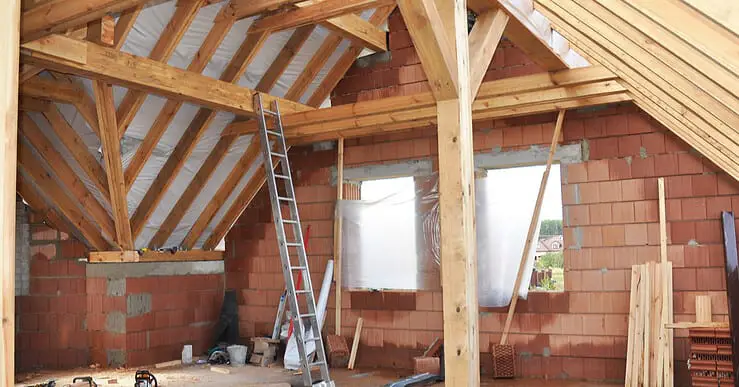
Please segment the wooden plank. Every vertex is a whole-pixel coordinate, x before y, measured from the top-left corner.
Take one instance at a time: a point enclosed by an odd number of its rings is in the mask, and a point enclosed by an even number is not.
[[[544,193],[547,185],[552,163],[557,146],[564,121],[565,111],[559,111],[553,136],[551,142],[549,153],[546,165],[541,181],[536,202],[528,231],[524,248],[517,272],[517,276],[514,285],[509,308],[501,339],[500,344],[507,344],[507,340],[513,317],[518,300],[519,290],[525,271],[526,263],[531,253],[531,249],[533,245],[533,238],[539,223],[539,217],[543,200]]]
[[[649,355],[649,360],[648,364],[649,372],[649,380],[653,381],[654,385],[658,386],[662,385],[662,376],[663,378],[662,367],[663,361],[662,356],[663,338],[661,334],[664,326],[662,318],[663,299],[662,278],[662,271],[657,262],[648,262],[651,287],[650,309],[650,317],[647,328],[650,332]]]
[[[175,262],[190,261],[212,261],[223,260],[224,255],[224,251],[214,251],[194,250],[170,252],[151,251],[151,250],[141,253],[137,251],[126,250],[122,251],[105,251],[89,252],[89,263],[114,262],[162,262],[171,261]]]
[[[180,196],[178,200],[154,236],[148,244],[151,248],[165,247],[165,243],[200,193],[220,163],[237,137],[231,136],[221,137],[190,182],[185,190]]]
[[[73,128],[69,124],[56,107],[54,107],[43,113],[53,131],[81,168],[88,176],[93,183],[103,194],[106,198],[110,197],[109,188],[106,173],[96,158],[92,155],[84,142]]]
[[[262,92],[269,93],[307,40],[316,27],[315,25],[307,25],[296,29],[280,51],[277,56],[262,77],[257,85],[255,89]]]
[[[98,224],[103,232],[111,239],[115,234],[115,227],[112,219],[108,213],[87,188],[57,150],[41,131],[32,119],[26,115],[22,115],[20,122],[19,129],[25,138],[37,152],[43,158],[50,169],[60,180],[63,186],[67,188],[77,199],[81,207],[86,209],[92,220]],[[25,146],[23,142],[19,142],[19,146]]]
[[[339,138],[337,145],[337,160],[336,195],[337,199],[334,217],[334,244],[333,251],[335,266],[335,310],[335,334],[341,336],[342,314],[342,235],[342,218],[338,208],[339,201],[343,200],[344,182],[344,138]]]
[[[325,0],[318,2],[314,2],[309,5],[266,16],[255,22],[252,32],[259,32],[270,31],[275,32],[288,29],[300,27],[306,25],[319,23],[332,18],[354,13],[368,9],[381,7],[389,5],[393,2],[389,0]]]
[[[636,347],[640,344],[637,339],[637,331],[638,318],[637,314],[640,303],[640,294],[639,290],[640,282],[640,272],[638,264],[631,267],[631,275],[630,296],[628,325],[625,382],[624,386],[631,387],[636,385],[635,379],[635,375],[638,371],[638,365],[636,361],[639,356]]]
[[[145,4],[149,0],[52,0],[24,11],[22,15],[21,36],[22,43],[41,38],[52,33],[61,32],[85,25],[89,22],[100,19],[105,15],[118,12]]]
[[[663,380],[666,387],[670,387],[674,386],[674,332],[670,330],[667,330],[666,337],[667,346],[666,351],[664,369],[664,373],[665,375]],[[674,313],[673,308],[674,303],[673,296],[673,277],[672,262],[668,261],[666,270],[667,285],[666,294],[666,309],[668,318],[666,319],[668,324],[673,322],[673,317]]]
[[[665,325],[669,329],[682,329],[705,328],[730,328],[730,323],[726,321],[722,322],[678,322]]]
[[[182,248],[191,248],[200,238],[205,229],[210,223],[217,212],[223,205],[248,170],[254,163],[260,153],[260,146],[257,137],[252,137],[252,140],[246,150],[222,184],[209,203],[206,205],[181,244]]]
[[[96,101],[97,114],[100,130],[100,138],[110,197],[109,195],[115,227],[115,241],[124,249],[133,249],[134,245],[128,213],[127,194],[123,173],[120,144],[118,133],[118,126],[116,121],[115,102],[113,96],[112,86],[97,79],[93,84],[93,89]]]
[[[81,103],[85,99],[86,92],[80,85],[57,81],[38,77],[34,77],[22,83],[20,87],[20,94],[43,99],[73,104]]]
[[[697,295],[695,300],[696,316],[695,321],[700,323],[712,321],[712,310],[711,297],[706,295]]]
[[[30,148],[20,148],[18,160],[22,170],[28,174],[51,202],[69,221],[81,234],[93,249],[104,250],[111,246],[103,237],[100,232],[93,223],[86,219],[83,213],[78,207],[77,199],[69,197],[62,187],[58,185],[49,173],[38,163],[38,159],[30,150]]]
[[[471,93],[474,101],[486,72],[488,68],[508,22],[509,18],[501,9],[487,11],[478,17],[469,36],[470,68],[470,73]]]
[[[116,22],[112,15],[104,15],[101,19],[90,22],[87,27],[87,40],[99,44],[110,47],[115,46],[115,28]]]
[[[304,0],[231,0],[228,4],[223,7],[222,14],[233,19],[240,19],[255,16],[267,12],[276,11],[280,9]]]
[[[737,244],[735,216],[733,212],[722,211],[722,231],[724,246],[728,308],[729,320],[734,329],[731,330],[732,340],[732,353],[739,353],[739,332],[737,332],[736,327],[739,322],[739,255],[737,249]],[[739,369],[739,356],[732,356],[733,370]]]
[[[644,386],[650,386],[651,369],[652,333],[651,327],[652,317],[652,278],[649,264],[644,264],[642,270],[642,276],[644,285],[642,295],[642,300],[644,304],[643,319],[643,354],[644,358],[641,371],[642,375],[642,381]]]
[[[221,80],[215,80],[200,74],[181,69],[148,59],[117,51],[87,42],[79,42],[81,48],[85,50],[87,55],[87,63],[80,63],[64,60],[53,54],[54,50],[48,48],[53,45],[66,43],[70,38],[59,35],[54,35],[45,39],[45,45],[28,48],[24,45],[21,50],[24,60],[48,68],[101,80],[127,87],[161,95],[167,97],[191,102],[215,109],[229,111],[237,114],[253,116],[254,112],[251,99],[255,91]],[[292,101],[264,94],[263,98],[267,104],[276,99],[285,113],[307,110],[312,108]]]
[[[43,71],[44,69],[38,66],[28,64],[24,64],[20,70],[19,82],[22,83],[34,77]]]
[[[433,0],[399,0],[398,5],[426,74],[433,94],[438,101],[457,98],[457,68],[458,64],[454,55],[453,42],[450,42],[444,28],[443,21]]]
[[[358,348],[361,336],[361,333],[363,325],[363,318],[359,317],[356,325],[355,332],[352,344],[352,348],[350,353],[350,357],[348,365],[348,369],[354,369],[357,353]]]
[[[321,83],[313,93],[307,103],[310,106],[316,107],[322,104],[347,71],[364,47],[360,45],[354,44],[350,46],[329,71]],[[390,13],[394,10],[395,6],[388,6],[386,7],[377,9],[374,14],[370,17],[369,22],[376,26],[382,24],[387,18]]]
[[[3,151],[0,155],[0,289],[2,289],[0,313],[0,385],[11,386],[15,384],[15,360],[16,348],[15,343],[16,327],[15,284],[16,272],[15,267],[16,253],[15,249],[16,213],[16,183],[19,73],[18,48],[19,37],[22,26],[20,19],[21,4],[19,0],[5,1],[0,15],[0,75],[0,145]]]
[[[137,148],[135,154],[124,173],[127,189],[129,190],[143,167],[149,159],[159,141],[184,102],[173,100],[168,100],[154,121],[154,122],[141,143]],[[220,21],[211,29],[202,44],[199,50],[186,70],[199,73],[202,72],[235,22],[234,18],[228,18]]]
[[[715,22],[737,35],[739,35],[739,4],[733,2],[729,2],[721,0],[684,0],[691,6]]]
[[[51,102],[44,100],[32,97],[20,95],[22,96],[19,96],[18,109],[22,111],[28,111],[43,112],[47,111],[52,108]]]
[[[334,32],[343,36],[352,41],[356,44],[377,52],[387,51],[387,35],[386,31],[379,29],[371,23],[365,20],[358,15],[348,14],[343,16],[326,20],[321,25]],[[384,2],[392,4],[394,2]]]
[[[215,117],[217,112],[205,108],[201,108],[182,136],[132,216],[132,228],[135,238],[139,235],[144,226],[184,164],[202,135]],[[268,36],[264,34],[249,34],[239,50],[234,56],[221,77],[223,82],[237,82],[248,64],[254,57],[256,53]],[[284,104],[280,103],[281,109]]]
[[[115,26],[114,33],[114,43],[113,48],[117,50],[121,49],[128,35],[132,29],[136,21],[138,16],[143,9],[143,5],[139,5],[128,9],[122,12]]]
[[[186,32],[194,20],[205,0],[179,0],[175,12],[164,29],[149,55],[149,59],[160,62],[165,63],[169,60]],[[147,97],[147,93],[142,92],[135,90],[128,90],[117,108],[117,120],[119,127],[119,137],[122,137]]]
[[[475,202],[471,98],[470,90],[467,15],[466,0],[454,0],[453,15],[445,15],[451,21],[445,25],[435,20],[432,29],[436,38],[444,40],[451,36],[456,38],[449,46],[455,47],[454,67],[447,65],[455,82],[454,99],[444,100],[445,92],[437,92],[437,105],[439,164],[439,199],[441,250],[441,281],[443,290],[444,352],[445,385],[450,386],[476,386],[480,384],[479,323],[477,284],[477,259],[475,249]],[[434,2],[426,0],[424,6],[434,20]],[[408,25],[408,4],[403,0],[399,4]],[[409,26],[409,30],[423,30],[419,25]],[[427,63],[422,61],[423,68],[429,73]]]
[[[658,180],[658,200],[659,220],[660,242],[660,262],[664,263],[667,262],[668,257],[667,250],[667,237],[666,214],[665,187],[664,182],[664,178],[660,177]]]
[[[42,196],[21,174],[17,174],[16,188],[18,193],[28,205],[31,209],[41,216],[45,224],[59,231],[66,232],[71,235],[76,235],[76,233],[71,230],[67,223],[55,209],[47,204],[46,200]]]

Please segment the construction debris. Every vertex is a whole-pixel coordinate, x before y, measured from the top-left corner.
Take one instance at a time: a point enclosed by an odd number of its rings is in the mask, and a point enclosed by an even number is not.
[[[329,363],[332,368],[344,368],[348,366],[350,353],[346,339],[344,337],[337,335],[326,335],[326,341],[327,351]]]
[[[174,360],[155,364],[155,368],[159,369],[162,368],[166,368],[171,367],[178,366],[182,364],[182,362],[179,358],[178,360]]]
[[[211,366],[210,369],[210,371],[223,374],[230,374],[230,370],[226,368],[218,366]]]

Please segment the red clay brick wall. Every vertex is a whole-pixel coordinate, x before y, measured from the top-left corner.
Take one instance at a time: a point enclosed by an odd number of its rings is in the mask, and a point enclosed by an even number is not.
[[[714,320],[727,320],[727,306],[719,214],[721,210],[739,211],[739,185],[663,127],[631,104],[567,112],[563,142],[583,144],[584,162],[562,167],[563,214],[565,229],[565,293],[532,293],[517,309],[510,339],[519,352],[518,374],[528,377],[623,380],[625,365],[630,265],[659,259],[656,177],[666,176],[669,258],[674,264],[674,309],[676,321],[693,321],[695,294],[710,294],[713,300]],[[343,296],[342,334],[350,339],[358,316],[365,318],[357,364],[361,365],[411,369],[411,356],[418,356],[434,338],[442,336],[442,292],[416,292],[414,310],[402,310],[397,297],[390,297],[377,309],[370,293],[354,293]],[[271,332],[274,315],[284,285],[266,190],[264,188],[227,236],[227,287],[242,289],[240,312],[242,335],[263,335]],[[332,254],[332,222],[335,200],[335,187],[331,185],[331,172],[336,160],[336,151],[313,151],[308,147],[291,151],[291,165],[296,169],[298,202],[304,226],[311,225],[310,256],[314,284],[320,283],[326,261]],[[345,160],[347,167],[437,156],[435,127],[346,141]],[[381,83],[369,86],[363,78],[375,79],[376,68],[382,74],[418,64],[416,59],[399,60],[397,54],[408,48],[407,32],[400,31],[397,13],[390,20],[392,61],[369,68],[353,67],[332,96],[334,103],[374,98],[421,91],[418,82],[399,81],[386,87]],[[554,114],[475,123],[474,152],[527,149],[532,145],[547,145],[553,132]],[[505,316],[503,310],[487,309],[480,313],[480,345],[483,374],[491,371],[490,344],[498,342]],[[502,53],[503,68],[495,68],[496,59],[488,72],[507,77],[537,70],[507,42]],[[688,385],[686,331],[677,330],[675,348],[677,385]],[[334,298],[330,298],[326,332],[334,332]]]
[[[31,236],[30,277],[30,291],[28,295],[16,297],[17,328],[16,343],[16,367],[20,370],[27,370],[38,367],[51,368],[69,368],[88,365],[89,355],[87,335],[85,324],[87,308],[86,299],[85,266],[75,259],[84,256],[84,246],[64,233],[50,228],[43,224],[37,215],[31,212],[29,219]]]

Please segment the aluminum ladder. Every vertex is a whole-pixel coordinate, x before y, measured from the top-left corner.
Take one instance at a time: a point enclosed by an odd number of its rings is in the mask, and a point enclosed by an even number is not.
[[[287,296],[294,320],[294,334],[301,361],[303,381],[305,386],[335,386],[330,378],[325,351],[317,318],[316,304],[308,264],[291,173],[287,155],[287,148],[277,101],[272,102],[271,110],[263,108],[260,93],[254,93],[254,107],[257,117],[265,171],[269,192],[287,292]],[[315,362],[309,361],[306,345],[312,341],[315,346]],[[320,379],[314,380],[311,371],[314,366],[318,366],[320,370]],[[296,275],[302,276],[302,289],[296,289]],[[267,127],[267,120],[265,116],[269,116],[276,126],[271,129]],[[300,310],[300,297],[304,297],[306,312]],[[283,214],[285,204],[289,210],[287,219]],[[279,162],[279,173],[275,173],[275,166]],[[291,227],[292,232],[288,235],[286,226]],[[288,241],[288,237],[294,238]]]

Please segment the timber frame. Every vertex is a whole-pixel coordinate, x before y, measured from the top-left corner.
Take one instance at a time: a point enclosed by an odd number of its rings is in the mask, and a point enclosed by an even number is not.
[[[447,384],[457,386],[479,385],[474,207],[472,123],[478,121],[632,101],[733,177],[739,180],[739,36],[737,27],[694,0],[596,0],[586,7],[576,0],[169,0],[35,0],[10,0],[10,11],[0,16],[0,25],[12,43],[2,44],[0,111],[12,118],[0,123],[0,139],[11,145],[2,156],[0,226],[9,219],[14,190],[53,227],[71,232],[91,249],[90,261],[123,261],[221,259],[223,254],[212,252],[266,181],[259,160],[252,96],[259,92],[266,103],[278,100],[289,145],[296,145],[431,127],[438,127],[441,205],[441,223]],[[389,45],[383,25],[396,6],[403,17],[429,83],[430,92],[319,108],[363,50],[386,51]],[[499,43],[504,36],[523,51],[545,72],[484,82],[484,76]],[[136,23],[161,4],[172,7],[171,17],[144,57],[125,48]],[[177,66],[178,47],[205,7],[220,7],[197,51]],[[262,49],[278,40],[277,54],[251,84],[249,67],[259,60]],[[307,46],[314,51],[287,86],[284,76]],[[163,102],[141,135],[141,119],[154,95]],[[211,68],[226,46],[238,47],[217,76]],[[1,227],[0,259],[13,252],[9,227]],[[182,254],[135,253],[139,248],[179,247]],[[242,41],[232,42],[234,25],[251,18]],[[10,281],[7,266],[0,266],[3,289]],[[476,14],[475,26],[467,30],[468,8]],[[179,137],[165,144],[171,126],[179,129]],[[6,380],[13,361],[6,358],[1,376]],[[125,163],[127,140],[138,141]],[[12,315],[13,307],[3,300],[3,316]],[[209,133],[226,117],[216,136]],[[126,88],[116,103],[115,89]],[[7,325],[3,318],[2,333],[13,332]]]

